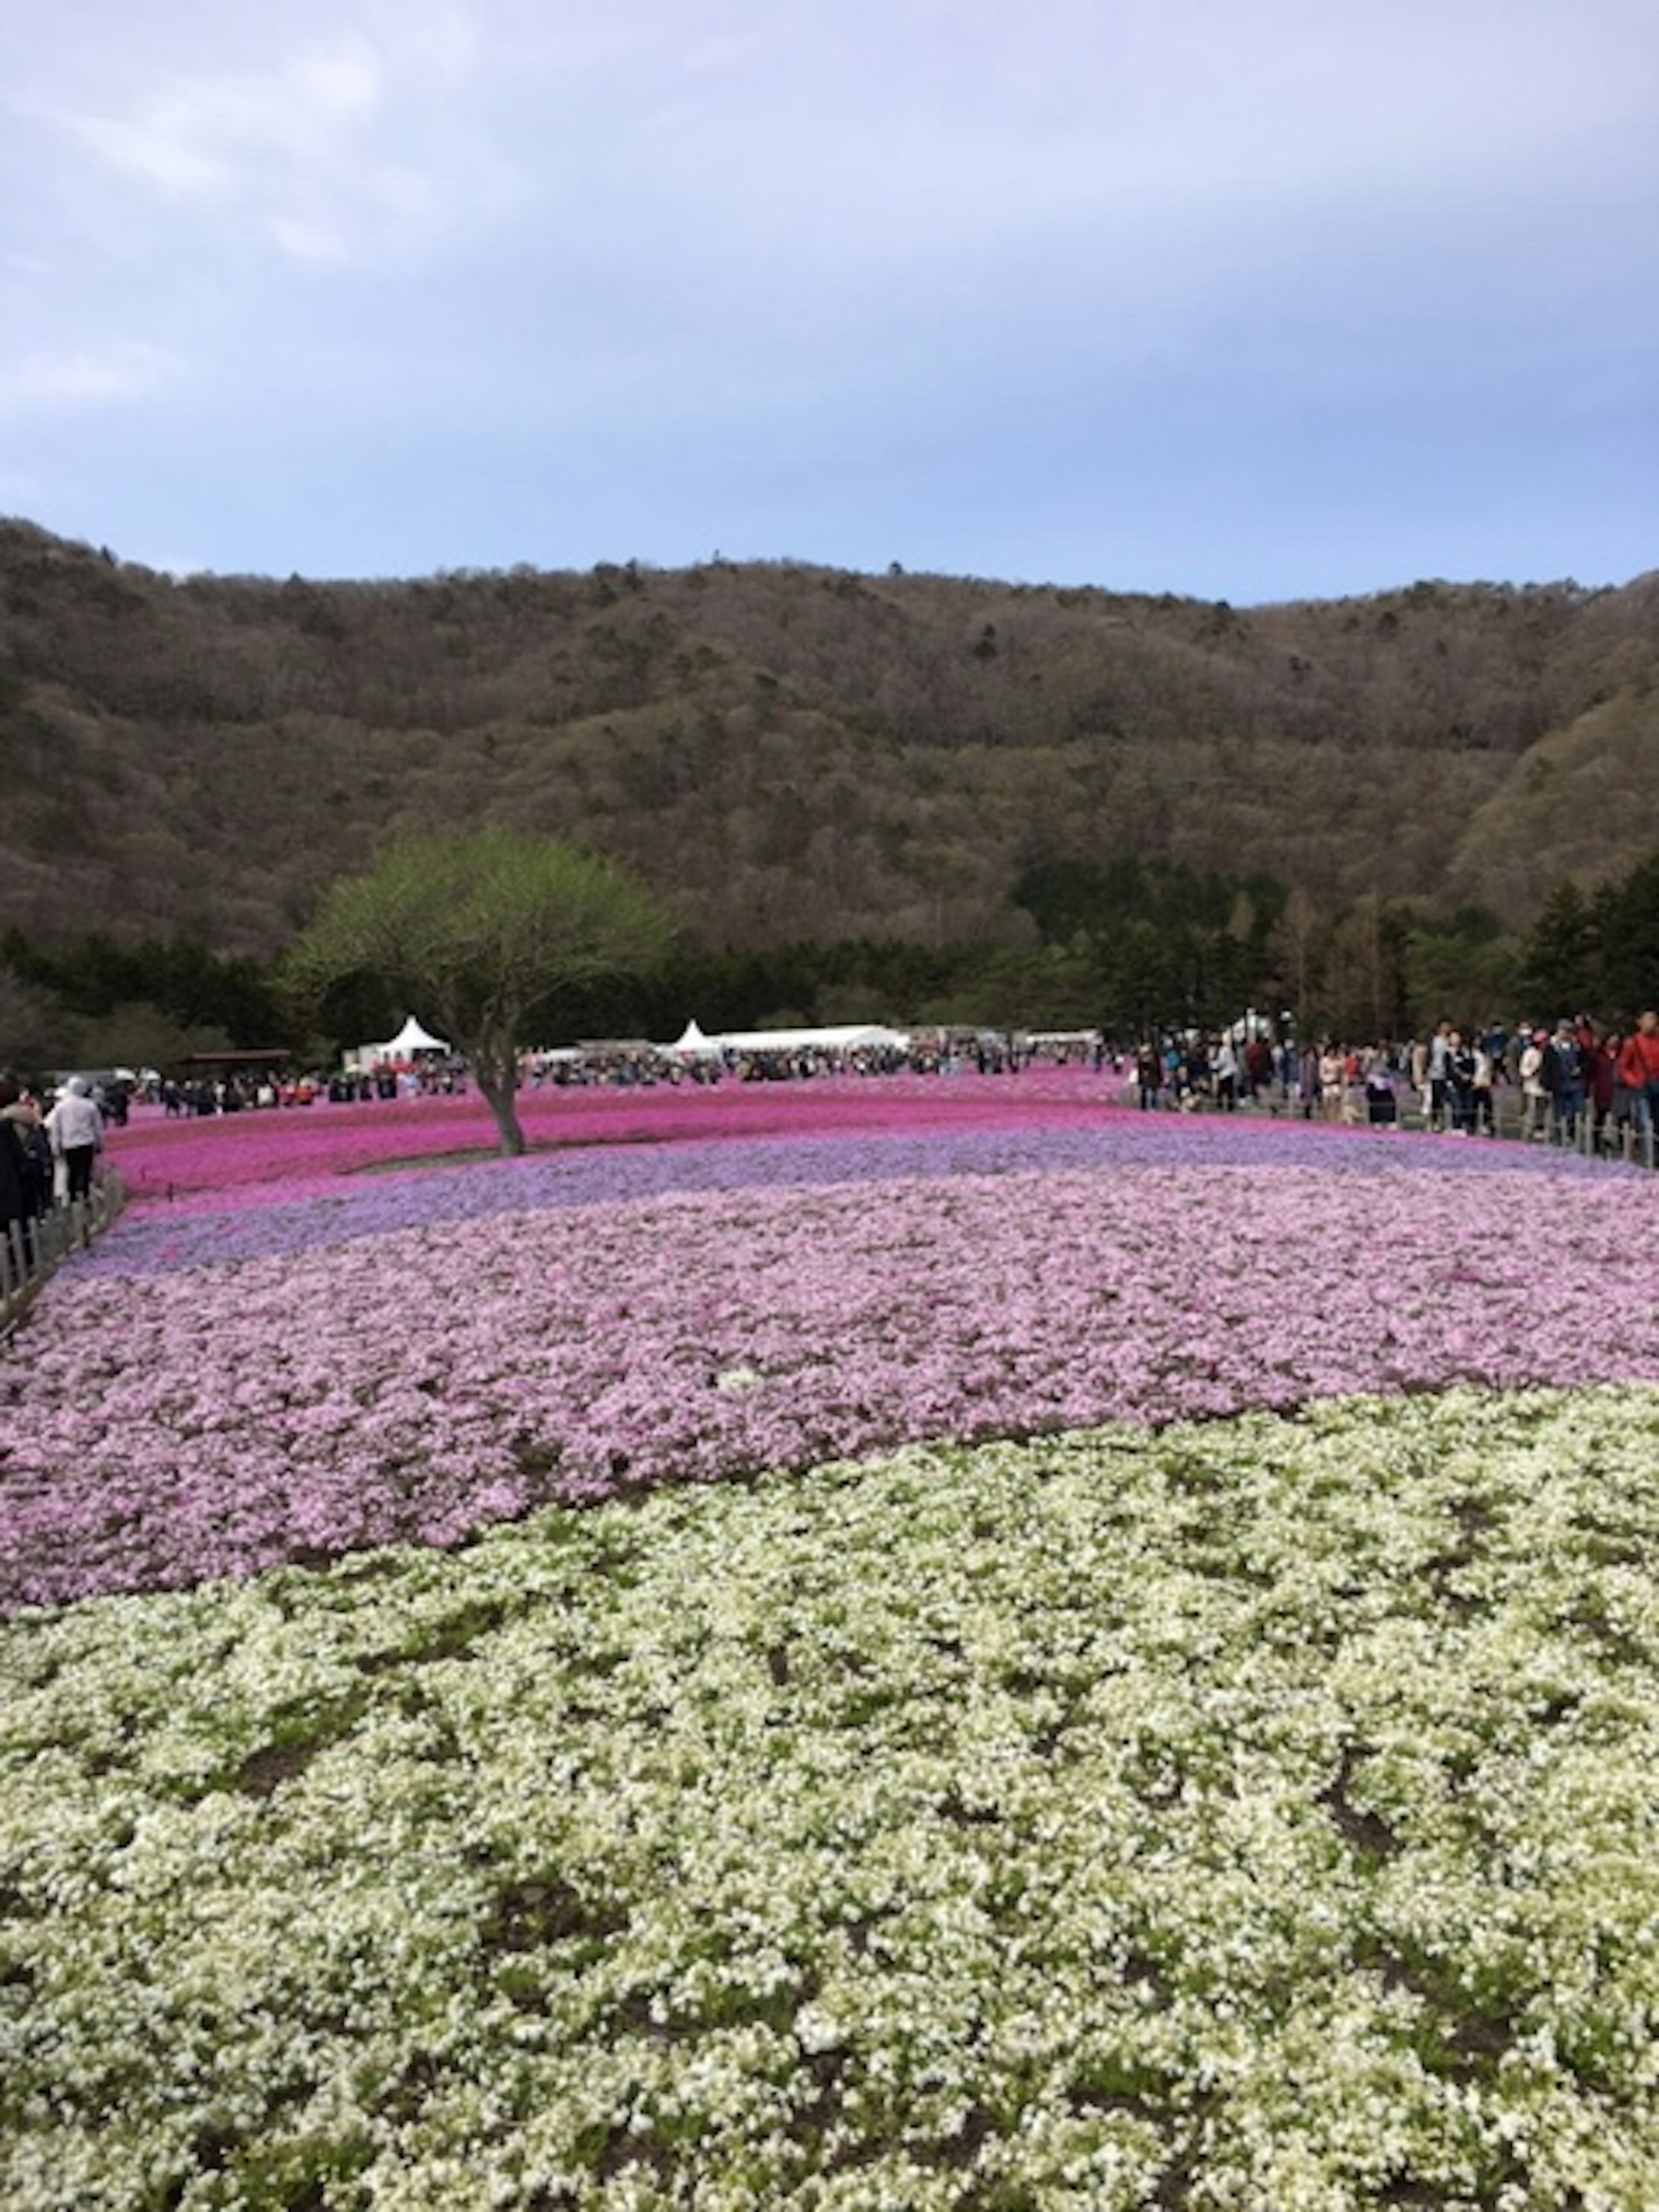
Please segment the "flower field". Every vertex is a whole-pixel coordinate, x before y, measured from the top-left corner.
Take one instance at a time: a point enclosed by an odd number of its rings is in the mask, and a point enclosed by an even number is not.
[[[368,1109],[125,1133],[138,1204],[50,1287],[0,1362],[0,2199],[6,2207],[927,2207],[1629,2208],[1659,2200],[1659,1181],[1536,1149],[1121,1112],[1082,1076],[547,1101],[525,1161],[396,1167],[478,1143],[478,1113]]]

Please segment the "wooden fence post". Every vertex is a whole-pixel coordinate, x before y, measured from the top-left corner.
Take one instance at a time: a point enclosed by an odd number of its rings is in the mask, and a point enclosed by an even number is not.
[[[114,1222],[126,1200],[125,1185],[118,1175],[110,1170],[94,1188],[90,1199],[36,1218],[32,1224],[11,1223],[0,1237],[0,1339],[9,1335],[21,1322],[41,1288],[72,1250],[85,1249]]]

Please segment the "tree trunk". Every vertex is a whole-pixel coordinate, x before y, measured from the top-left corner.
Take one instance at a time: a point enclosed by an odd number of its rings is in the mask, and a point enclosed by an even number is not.
[[[497,1127],[500,1152],[503,1157],[514,1158],[522,1156],[526,1150],[526,1139],[516,1113],[516,1069],[505,1073],[475,1064],[474,1073],[479,1089],[490,1108]]]

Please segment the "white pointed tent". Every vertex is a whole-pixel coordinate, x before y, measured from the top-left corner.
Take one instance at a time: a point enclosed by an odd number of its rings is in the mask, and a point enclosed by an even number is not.
[[[407,1060],[422,1052],[447,1053],[451,1048],[447,1042],[432,1035],[411,1015],[393,1039],[361,1046],[351,1057],[358,1066],[372,1066],[381,1062]]]
[[[719,1043],[708,1038],[694,1018],[689,1020],[682,1035],[670,1050],[683,1054],[717,1054],[720,1049]]]

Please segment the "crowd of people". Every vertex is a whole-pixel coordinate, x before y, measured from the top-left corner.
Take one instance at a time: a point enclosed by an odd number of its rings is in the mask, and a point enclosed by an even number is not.
[[[1402,1043],[1382,1042],[1357,1046],[1329,1039],[1301,1043],[1282,1037],[1187,1035],[1143,1040],[1135,1056],[1135,1092],[1143,1110],[1236,1109],[1253,1103],[1334,1121],[1395,1127],[1409,1111],[1431,1132],[1497,1135],[1500,1099],[1517,1102],[1514,1134],[1610,1152],[1650,1139],[1659,1118],[1659,1012],[1649,1010],[1628,1032],[1599,1025],[1584,1014],[1544,1026],[1492,1023],[1479,1031],[1442,1021],[1430,1036]]]
[[[0,1235],[15,1226],[27,1237],[30,1225],[59,1206],[83,1202],[90,1194],[95,1165],[103,1148],[106,1115],[86,1079],[74,1075],[43,1101],[26,1091],[13,1076],[0,1074]]]
[[[1404,1042],[1301,1042],[1265,1029],[1149,1035],[1131,1052],[1092,1030],[1038,1038],[1012,1031],[929,1030],[903,1041],[842,1045],[816,1042],[684,1053],[647,1044],[617,1043],[532,1056],[523,1072],[531,1085],[640,1085],[800,1081],[836,1074],[1016,1075],[1039,1057],[1122,1073],[1142,1110],[1284,1111],[1333,1121],[1395,1127],[1409,1117],[1431,1131],[1473,1136],[1504,1133],[1616,1153],[1651,1147],[1659,1121],[1659,1012],[1647,1011],[1628,1032],[1579,1016],[1547,1024],[1491,1023],[1479,1030],[1442,1020],[1431,1035]],[[185,1081],[71,1077],[39,1099],[0,1074],[0,1232],[88,1197],[107,1122],[124,1123],[134,1093],[175,1118],[465,1091],[465,1066],[448,1054],[408,1060],[307,1077],[264,1068]]]
[[[949,1033],[929,1030],[899,1042],[842,1043],[802,1040],[768,1046],[757,1042],[685,1050],[643,1042],[603,1045],[534,1055],[526,1066],[526,1078],[533,1087],[645,1087],[805,1081],[829,1076],[955,1073],[968,1066],[982,1074],[1013,1072],[1033,1057],[1030,1043],[1008,1032]]]
[[[256,1073],[237,1072],[187,1080],[161,1079],[141,1084],[141,1097],[161,1105],[167,1119],[206,1117],[240,1112],[307,1107],[324,1099],[335,1103],[385,1101],[409,1096],[451,1095],[466,1091],[466,1073],[456,1062],[447,1060],[412,1063],[383,1063],[371,1068],[295,1074],[273,1066]]]

